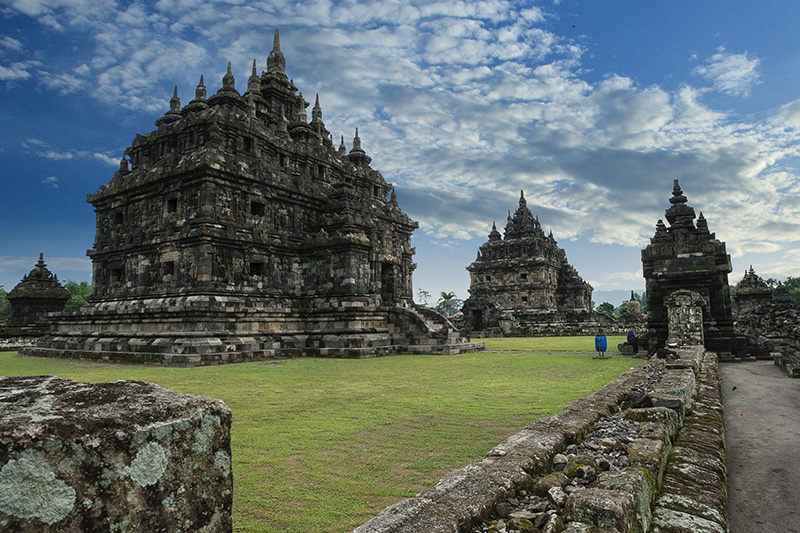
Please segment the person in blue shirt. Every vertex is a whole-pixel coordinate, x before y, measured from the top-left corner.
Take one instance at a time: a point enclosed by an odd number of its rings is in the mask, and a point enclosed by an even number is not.
[[[601,332],[595,336],[595,348],[598,353],[598,358],[605,358],[605,352],[607,349],[607,339],[605,335]]]
[[[638,353],[638,339],[634,331],[632,330],[631,330],[627,332],[627,343],[633,347],[634,354]]]

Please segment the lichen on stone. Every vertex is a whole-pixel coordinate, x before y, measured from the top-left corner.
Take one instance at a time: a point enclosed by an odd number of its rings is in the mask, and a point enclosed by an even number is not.
[[[165,472],[168,464],[168,459],[163,447],[157,443],[151,441],[139,451],[129,467],[126,467],[125,472],[134,481],[141,486],[148,486],[157,482]]]
[[[47,524],[52,524],[61,520],[71,512],[75,504],[76,494],[74,489],[58,478],[45,461],[40,458],[32,456],[24,456],[16,460],[10,460],[0,470],[0,511],[14,517],[26,519],[35,518]]]
[[[200,453],[208,451],[209,444],[210,444],[221,425],[219,417],[205,414],[201,409],[196,416],[201,418],[200,426],[195,433],[195,439],[192,447],[193,451]]]
[[[218,451],[215,453],[214,464],[215,468],[221,471],[222,475],[225,477],[227,477],[230,471],[231,465],[231,458],[229,454],[223,451]]]

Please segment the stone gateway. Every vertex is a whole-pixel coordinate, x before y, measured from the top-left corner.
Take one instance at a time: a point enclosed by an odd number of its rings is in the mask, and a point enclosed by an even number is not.
[[[708,224],[701,211],[695,223],[695,210],[687,204],[687,199],[680,188],[678,180],[674,180],[671,207],[666,210],[667,227],[661,219],[657,221],[655,234],[650,243],[642,252],[643,272],[645,278],[648,309],[648,333],[650,354],[664,346],[671,334],[678,341],[702,342],[708,350],[718,352],[721,361],[744,353],[746,341],[743,336],[734,334],[731,299],[727,276],[732,271],[731,262],[724,243],[709,231]],[[688,320],[687,325],[670,324],[671,320]],[[689,291],[680,293],[670,300],[671,296],[678,291]],[[698,326],[702,331],[695,331]]]
[[[93,296],[81,312],[62,318],[38,347],[24,352],[29,355],[81,357],[162,364],[187,365],[242,361],[275,356],[369,356],[400,352],[451,353],[483,347],[465,342],[449,321],[438,313],[417,308],[412,299],[413,253],[409,240],[417,224],[400,209],[393,188],[370,164],[357,130],[349,153],[343,139],[337,149],[324,123],[318,95],[307,121],[307,102],[287,76],[277,30],[265,73],[258,74],[255,61],[243,95],[236,89],[230,65],[219,90],[208,98],[202,75],[193,99],[183,107],[175,89],[168,112],[156,121],[157,130],[135,137],[112,180],[87,198],[98,214],[94,247],[87,252],[93,263]]]

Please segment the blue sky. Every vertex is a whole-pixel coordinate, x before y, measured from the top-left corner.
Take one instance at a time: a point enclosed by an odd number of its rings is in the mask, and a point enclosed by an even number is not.
[[[735,283],[751,264],[762,277],[800,276],[800,136],[800,5],[795,0],[654,2],[553,0],[537,2],[475,1],[194,1],[123,2],[76,0],[0,0],[0,283],[9,291],[32,267],[41,251],[61,280],[91,280],[91,265],[84,254],[93,244],[96,219],[85,197],[110,180],[124,149],[167,111],[175,84],[184,103],[191,99],[201,73],[211,95],[218,89],[229,60],[239,88],[244,88],[254,57],[264,71],[274,29],[279,27],[287,74],[309,100],[318,92],[327,128],[351,145],[356,126],[374,168],[396,187],[399,205],[421,225],[411,242],[416,248],[415,290],[452,291],[466,299],[469,280],[467,270],[495,220],[502,232],[508,210],[516,209],[520,190],[546,230],[551,229],[579,273],[594,286],[598,304],[610,290],[643,290],[640,254],[668,205],[673,179],[679,179],[691,205],[705,216],[732,256]]]

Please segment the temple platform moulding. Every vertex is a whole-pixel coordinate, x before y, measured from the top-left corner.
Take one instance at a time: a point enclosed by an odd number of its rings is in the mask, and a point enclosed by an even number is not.
[[[451,353],[482,348],[482,343],[468,343],[444,316],[416,306],[412,300],[413,253],[409,240],[417,225],[399,207],[393,187],[371,165],[357,132],[348,153],[343,138],[337,147],[324,123],[318,95],[308,121],[306,108],[310,105],[286,74],[277,29],[264,71],[258,75],[255,61],[243,95],[236,89],[230,65],[219,90],[208,98],[202,75],[193,99],[182,107],[176,88],[166,114],[154,122],[158,129],[133,139],[111,181],[87,198],[97,213],[96,241],[88,254],[93,263],[93,294],[81,312],[61,317],[38,347],[24,351],[29,355],[102,359],[160,364],[189,365],[244,361],[279,356],[359,357],[395,353]]]

